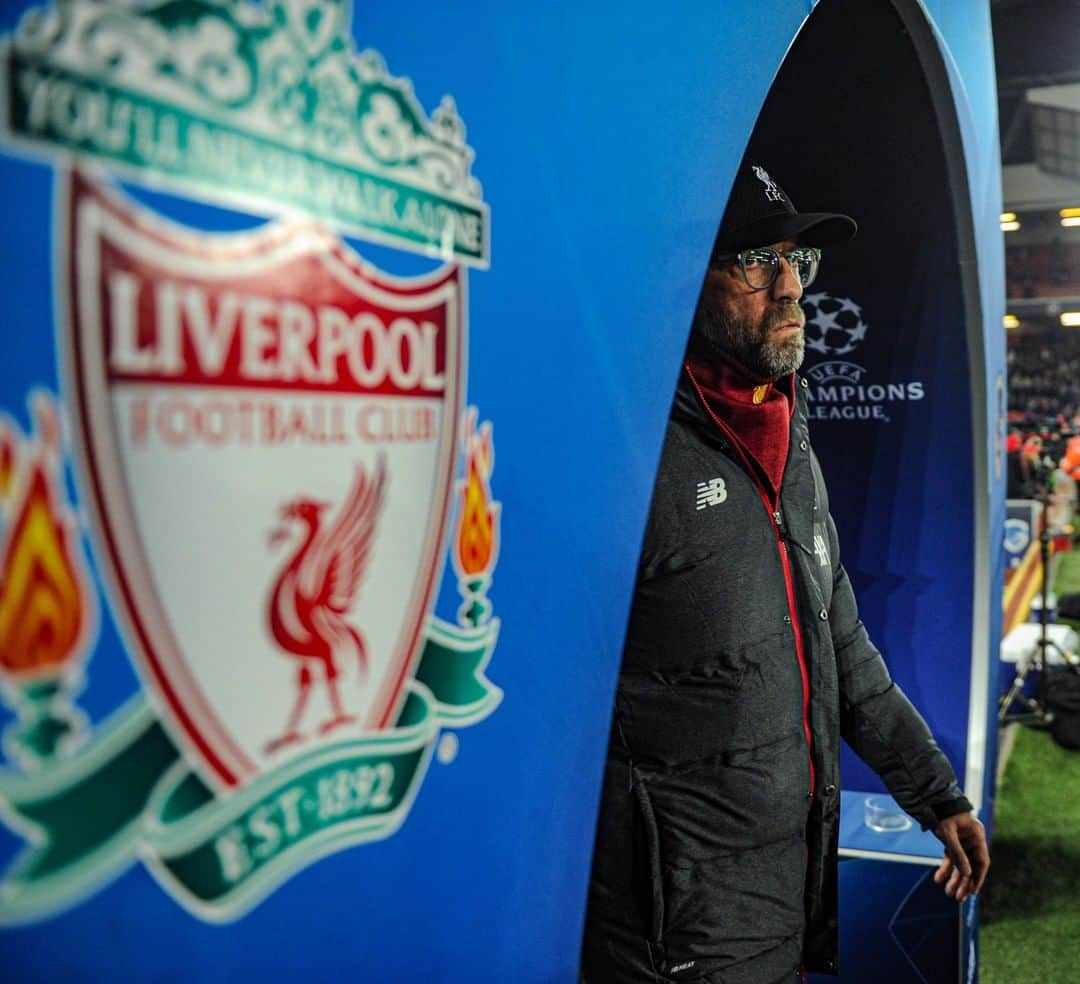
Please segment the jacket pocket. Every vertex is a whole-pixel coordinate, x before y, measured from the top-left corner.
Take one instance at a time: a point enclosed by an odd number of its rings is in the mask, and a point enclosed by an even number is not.
[[[662,869],[657,822],[649,794],[638,770],[632,768],[634,802],[637,815],[636,829],[640,832],[640,837],[635,839],[635,856],[641,867],[641,877],[648,921],[650,943],[656,948],[662,945],[664,918],[664,906]]]
[[[728,853],[666,868],[665,972],[677,980],[695,980],[730,967],[731,980],[763,979],[761,972],[745,971],[784,946],[793,964],[797,959],[805,920],[804,907],[805,841],[800,834],[752,850]]]

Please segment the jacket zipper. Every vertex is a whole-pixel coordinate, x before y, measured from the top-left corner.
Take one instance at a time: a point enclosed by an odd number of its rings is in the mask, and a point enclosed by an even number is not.
[[[788,544],[782,534],[782,515],[779,508],[771,514],[784,576],[789,609],[791,615],[794,634],[796,654],[802,683],[802,709],[803,727],[807,745],[809,769],[809,781],[808,802],[813,800],[816,784],[816,772],[813,758],[812,737],[809,716],[810,690],[809,677],[800,623],[798,617]],[[765,490],[759,485],[759,492],[768,508]]]
[[[809,770],[808,812],[812,803],[816,787],[816,773],[813,754],[812,735],[809,717],[810,683],[796,601],[788,545],[783,534],[783,521],[778,492],[775,502],[771,501],[768,492],[760,480],[754,467],[733,432],[712,410],[688,364],[683,365],[702,405],[714,423],[725,436],[741,460],[744,469],[756,488],[773,528],[785,583],[788,606],[794,637],[797,662],[799,668],[802,687],[802,724],[807,747]]]

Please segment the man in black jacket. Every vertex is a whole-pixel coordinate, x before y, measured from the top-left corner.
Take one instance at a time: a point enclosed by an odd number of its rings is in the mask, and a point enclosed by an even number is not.
[[[856,225],[848,216],[799,212],[763,167],[746,163],[740,168],[705,280],[661,458],[639,568],[615,706],[592,873],[583,965],[587,984],[681,980],[767,984],[797,980],[803,969],[837,971],[837,848],[840,736],[880,774],[900,806],[943,841],[946,855],[934,877],[958,901],[980,890],[990,862],[983,829],[923,720],[894,683],[860,620],[839,550],[820,467],[808,443],[805,382],[795,376],[804,354],[802,292],[815,276],[822,246],[851,238]]]

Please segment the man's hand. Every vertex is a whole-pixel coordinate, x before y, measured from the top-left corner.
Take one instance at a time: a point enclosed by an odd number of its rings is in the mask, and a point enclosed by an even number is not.
[[[945,846],[945,857],[933,876],[936,883],[945,883],[945,893],[959,902],[980,891],[986,878],[990,863],[984,828],[980,821],[969,812],[955,815],[940,821],[933,831]]]

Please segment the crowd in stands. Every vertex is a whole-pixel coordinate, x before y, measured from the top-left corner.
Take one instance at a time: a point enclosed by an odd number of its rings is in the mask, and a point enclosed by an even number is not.
[[[1080,411],[1080,330],[1057,329],[1050,334],[1017,334],[1009,336],[1007,354],[1008,376],[1008,402],[1010,421],[1032,429],[1046,423],[1048,419],[1062,418],[1069,420]]]
[[[1008,383],[1007,494],[1010,499],[1038,498],[1046,503],[1048,524],[1053,528],[1066,527],[1076,514],[1080,489],[1080,329],[1062,327],[1057,323],[1059,310],[1080,310],[1080,302],[1064,298],[1080,298],[1080,243],[1073,230],[1053,229],[1057,216],[1034,216],[1046,238],[1042,241],[1017,244],[1006,237],[1006,294],[1009,299],[1061,299],[1056,307],[1016,305],[1015,311],[1023,321],[1022,330],[1009,332],[1007,346]],[[1031,226],[1031,216],[1024,223]]]
[[[1029,498],[1037,495],[1041,488],[1056,474],[1061,480],[1080,479],[1080,331],[1058,329],[1048,333],[1009,334],[1007,348],[1009,431],[1006,448],[1008,460],[1007,492],[1008,498]]]
[[[1067,243],[1056,240],[1047,244],[1008,245],[1006,251],[1006,269],[1007,297],[1013,298],[1080,296],[1080,284],[1078,276],[1080,269],[1080,243]]]

